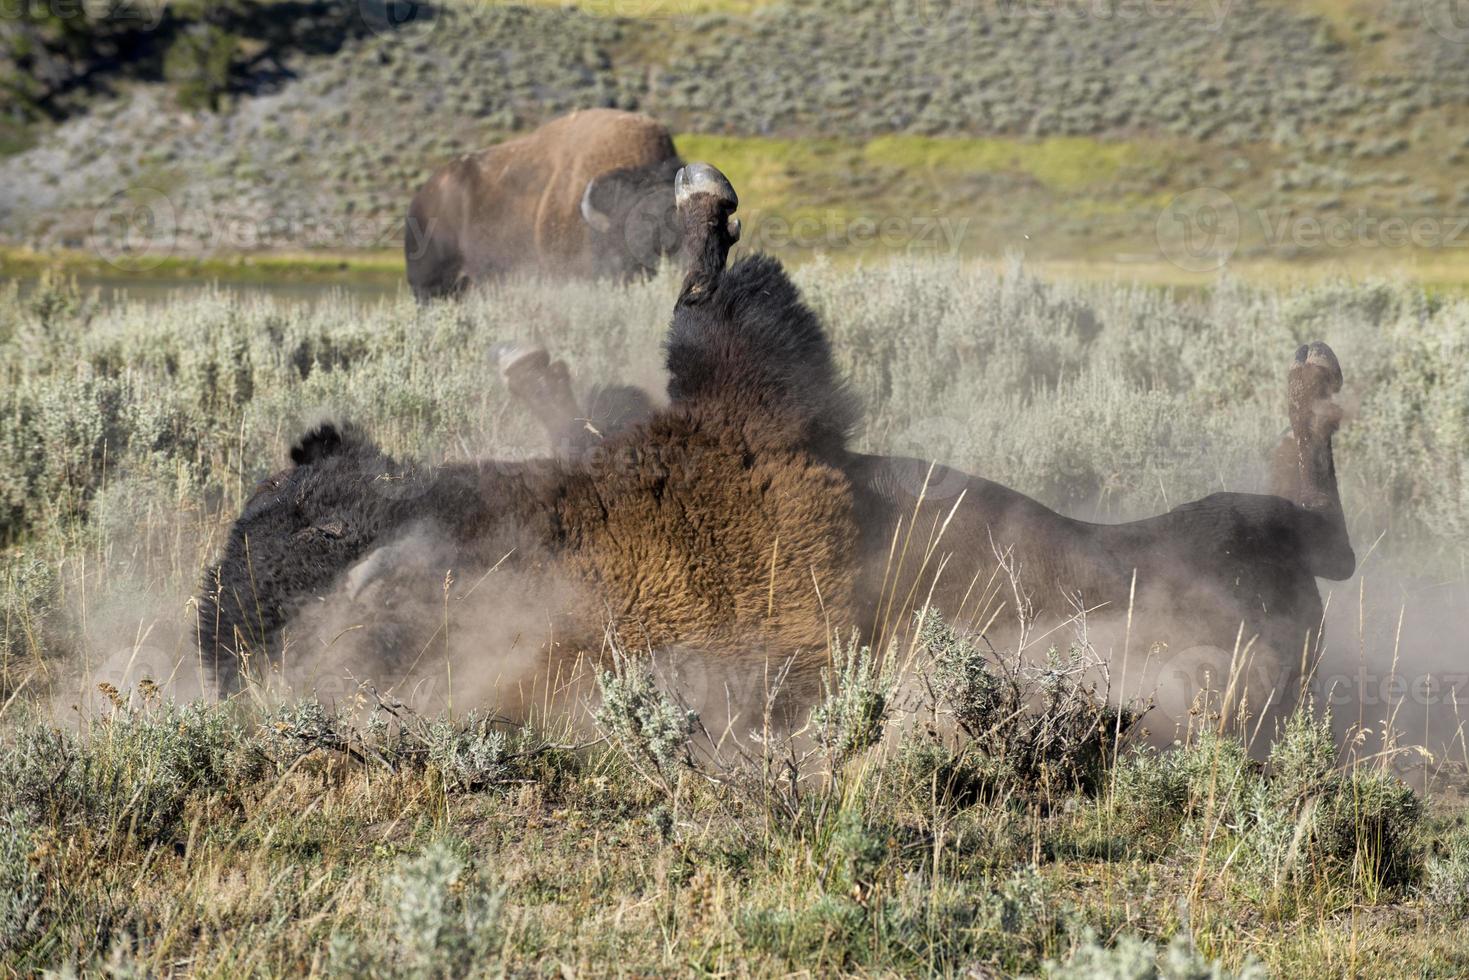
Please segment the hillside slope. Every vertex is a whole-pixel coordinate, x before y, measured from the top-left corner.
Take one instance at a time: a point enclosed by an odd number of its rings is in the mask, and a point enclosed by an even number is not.
[[[757,185],[756,242],[783,251],[861,248],[987,252],[1014,250],[1051,258],[1190,260],[1236,257],[1448,256],[1469,237],[1451,218],[1469,207],[1469,38],[1429,0],[1336,5],[1268,0],[1141,6],[1132,4],[809,0],[733,5],[734,13],[694,13],[709,3],[584,4],[587,10],[460,3],[440,5],[431,18],[344,38],[335,54],[284,57],[285,84],[227,99],[218,112],[184,109],[168,84],[126,83],[83,114],[33,135],[34,146],[0,159],[0,237],[11,245],[99,250],[108,259],[317,248],[365,250],[397,248],[402,212],[414,187],[440,163],[575,107],[610,105],[652,111],[682,135],[685,155],[709,155]],[[1232,209],[1222,246],[1195,257],[1193,241],[1159,243],[1159,232],[1177,217],[1184,233],[1205,232],[1218,202]],[[1176,216],[1166,211],[1177,195],[1203,188],[1211,194]],[[761,218],[779,219],[761,238]],[[863,235],[870,222],[888,233]]]

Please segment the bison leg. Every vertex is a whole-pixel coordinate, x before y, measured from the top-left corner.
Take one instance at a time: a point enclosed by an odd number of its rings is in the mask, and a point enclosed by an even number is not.
[[[647,394],[638,388],[622,385],[595,388],[590,392],[586,409],[582,409],[575,396],[567,367],[562,360],[552,361],[548,352],[540,346],[500,345],[491,354],[512,394],[528,408],[547,433],[554,453],[569,457],[590,449],[600,441],[646,419],[652,412],[653,406]]]
[[[568,370],[563,361],[552,362],[548,352],[539,346],[500,345],[490,355],[512,394],[526,406],[546,431],[555,450],[559,452],[582,447],[585,429],[581,422],[583,416],[572,389]]]
[[[1335,471],[1332,438],[1340,424],[1343,412],[1331,398],[1342,388],[1343,376],[1336,354],[1320,341],[1301,346],[1292,359],[1288,379],[1289,414],[1292,433],[1275,457],[1274,492],[1289,499],[1321,519],[1312,533],[1310,556],[1313,574],[1330,579],[1346,579],[1355,571],[1355,557],[1350,544]]]

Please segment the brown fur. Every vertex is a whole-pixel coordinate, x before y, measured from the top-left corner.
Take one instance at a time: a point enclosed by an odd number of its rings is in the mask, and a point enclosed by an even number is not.
[[[835,383],[829,350],[816,332],[792,354],[782,346],[785,332],[766,343],[740,341],[762,335],[742,303],[707,302],[687,309],[682,302],[676,319],[686,329],[680,357],[687,390],[678,402],[600,443],[597,451],[570,459],[455,464],[430,470],[392,460],[356,430],[327,426],[307,435],[291,454],[295,467],[264,483],[233,526],[220,562],[207,573],[200,603],[200,645],[222,687],[234,686],[246,653],[276,654],[280,632],[303,608],[349,581],[360,563],[377,563],[396,575],[402,555],[426,538],[441,542],[448,551],[422,570],[441,577],[446,566],[464,583],[499,565],[513,586],[507,618],[534,603],[551,619],[549,638],[565,653],[597,652],[609,623],[630,649],[677,647],[780,663],[801,652],[792,680],[809,692],[824,662],[830,627],[851,623],[858,540],[848,479],[826,459],[837,421],[824,414],[845,403]],[[796,295],[778,266],[761,260],[729,272],[722,298],[765,297],[779,313]],[[421,592],[436,582],[410,583]]]
[[[431,177],[416,194],[409,209],[405,248],[410,283],[419,298],[455,293],[469,284],[516,271],[538,271],[578,277],[625,270],[617,252],[626,245],[616,228],[604,242],[586,222],[579,208],[590,182],[615,172],[654,169],[667,174],[667,208],[672,209],[671,181],[678,162],[670,134],[662,125],[646,115],[609,109],[588,109],[561,116],[530,133],[455,160]]]

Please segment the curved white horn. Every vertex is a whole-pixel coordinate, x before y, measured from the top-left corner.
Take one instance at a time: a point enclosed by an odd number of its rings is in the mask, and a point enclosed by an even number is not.
[[[609,230],[611,223],[608,217],[596,209],[591,200],[592,193],[598,178],[593,178],[587,182],[580,204],[580,213],[587,224],[600,233],[604,233]]]

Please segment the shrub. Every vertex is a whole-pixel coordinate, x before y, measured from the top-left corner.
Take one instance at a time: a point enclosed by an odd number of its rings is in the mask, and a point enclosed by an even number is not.
[[[1446,839],[1435,846],[1433,855],[1427,864],[1423,889],[1424,897],[1449,920],[1469,918],[1469,828],[1458,826]]]
[[[415,856],[402,858],[377,893],[382,911],[377,921],[364,923],[362,934],[335,933],[329,945],[329,969],[333,974],[345,976],[385,975],[412,978],[438,978],[493,975],[503,939],[502,909],[504,890],[489,887],[474,874],[462,855],[460,847],[446,840],[437,840]]]
[[[858,644],[855,635],[845,644],[836,642],[832,668],[823,670],[824,698],[811,712],[810,725],[816,739],[826,752],[831,769],[836,770],[881,741],[888,716],[894,681],[894,669],[891,657],[880,666],[871,649]]]
[[[139,709],[121,706],[110,718],[91,722],[80,737],[36,725],[22,732],[0,761],[0,801],[62,823],[78,822],[105,833],[119,832],[145,843],[168,840],[173,836],[191,794],[226,789],[251,766],[244,733],[225,711],[199,703],[180,706],[168,703]]]
[[[1272,745],[1268,760],[1270,783],[1273,794],[1280,805],[1290,809],[1298,808],[1304,801],[1322,792],[1329,784],[1336,769],[1336,743],[1329,712],[1317,720],[1308,704],[1288,719],[1284,730]]]
[[[440,718],[430,725],[426,734],[428,765],[437,772],[446,789],[453,791],[474,791],[524,776],[526,760],[546,747],[527,726],[508,733],[505,720],[475,711],[470,713],[461,723]]]
[[[1131,727],[1133,711],[1113,708],[1087,677],[1100,664],[1094,652],[1073,645],[1064,655],[1051,648],[1043,665],[1030,663],[1023,655],[986,654],[974,638],[962,635],[932,612],[923,617],[918,641],[924,658],[933,665],[927,685],[928,710],[934,715],[949,714],[968,741],[954,751],[974,754],[974,762],[963,764],[984,774],[989,780],[1023,790],[1095,784],[1112,752],[1116,738]]]
[[[597,677],[601,701],[594,713],[594,721],[639,773],[671,798],[675,796],[680,771],[693,767],[691,741],[698,725],[698,715],[675,702],[660,688],[646,659],[632,658],[616,650],[613,669],[599,671]]]
[[[1311,822],[1311,845],[1319,851],[1311,866],[1348,869],[1361,888],[1371,896],[1379,889],[1399,890],[1419,879],[1423,862],[1421,831],[1423,808],[1421,799],[1404,783],[1380,769],[1359,768],[1326,789]]]
[[[1210,961],[1199,954],[1188,934],[1177,934],[1162,951],[1151,941],[1132,935],[1120,936],[1112,946],[1102,945],[1095,933],[1088,933],[1064,963],[1048,962],[1044,975],[1052,980],[1266,980],[1269,971],[1252,959],[1238,971],[1227,970],[1217,961]]]
[[[34,843],[33,828],[29,817],[22,811],[13,810],[0,814],[0,955],[24,947],[36,933],[40,909],[44,893],[44,883],[33,855]]]
[[[219,26],[203,23],[191,25],[171,44],[164,58],[163,69],[165,78],[176,85],[178,102],[185,108],[219,110],[221,97],[230,89],[235,80],[234,76],[240,39]]]
[[[27,676],[46,651],[54,648],[54,638],[50,633],[58,614],[59,579],[52,564],[21,552],[0,557],[0,698],[6,698]]]

